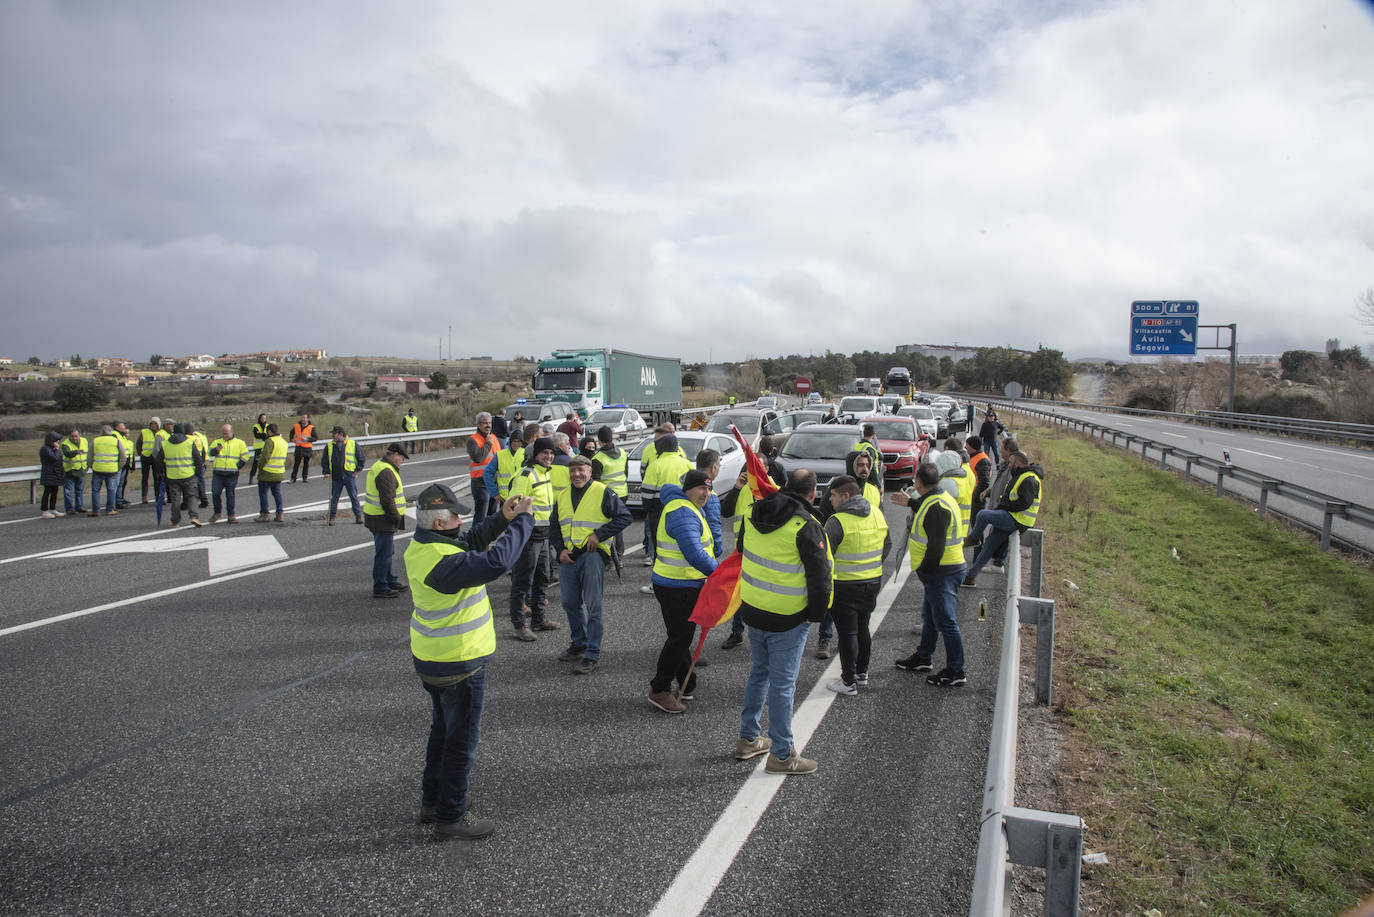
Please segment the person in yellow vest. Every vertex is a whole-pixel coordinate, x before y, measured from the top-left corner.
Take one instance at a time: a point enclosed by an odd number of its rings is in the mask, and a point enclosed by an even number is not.
[[[881,494],[885,488],[881,458],[881,453],[876,442],[876,426],[871,423],[864,423],[861,429],[861,438],[846,458],[847,473],[854,477],[854,459],[860,454],[868,454],[873,464],[873,469],[869,476],[871,483],[875,485]]]
[[[968,569],[963,585],[974,586],[977,575],[991,559],[999,566],[1003,565],[1011,531],[1024,532],[1035,526],[1042,500],[1044,471],[1039,464],[1032,464],[1024,452],[1016,451],[1008,455],[1008,475],[1010,483],[996,510],[981,510],[974,522],[974,531],[980,533],[990,527],[972,565]]]
[[[166,482],[166,497],[171,515],[171,527],[179,527],[182,510],[187,511],[192,524],[198,527],[202,525],[197,513],[194,498],[197,474],[204,468],[204,456],[196,439],[187,434],[184,425],[174,424],[171,437],[159,443],[155,452],[155,458],[159,463],[161,473]]]
[[[111,425],[105,424],[100,429],[100,433],[91,442],[90,464],[91,480],[91,516],[100,516],[100,491],[103,486],[106,493],[105,516],[117,514],[116,503],[119,473],[127,458],[122,440],[115,434]]]
[[[204,433],[197,430],[192,423],[188,422],[183,425],[188,436],[195,440],[204,458],[204,463],[198,471],[196,478],[196,495],[200,508],[207,508],[209,504],[205,482],[205,468],[209,463],[209,442]]]
[[[219,437],[210,444],[209,453],[212,468],[211,487],[213,506],[212,524],[219,522],[222,517],[222,510],[227,511],[227,523],[236,523],[236,490],[241,469],[248,463],[251,454],[246,443],[235,436],[232,425],[224,423]]]
[[[414,408],[412,406],[403,418],[403,432],[410,433],[416,433],[419,429],[419,421]],[[406,447],[409,452],[423,451],[424,441],[411,440],[406,443]]]
[[[500,448],[499,441],[492,431],[492,415],[488,412],[480,412],[475,419],[476,432],[467,438],[466,449],[469,459],[470,490],[473,506],[472,526],[476,527],[481,525],[491,508],[493,495],[489,493],[485,481],[485,472],[488,465],[495,461]]]
[[[795,747],[791,728],[795,685],[811,621],[819,623],[832,603],[833,563],[823,530],[813,508],[816,494],[816,473],[804,468],[792,471],[782,489],[755,503],[743,527],[738,549],[743,553],[740,581],[741,606],[738,613],[745,617],[752,656],[734,757],[740,761],[767,754],[766,772],[786,775],[815,773],[818,762],[802,757]],[[768,737],[761,736],[761,715],[766,701],[769,710]]]
[[[652,578],[652,591],[659,603],[666,634],[650,684],[649,704],[667,713],[680,715],[686,708],[681,701],[694,699],[697,679],[695,672],[689,676],[696,625],[689,619],[706,579],[716,568],[721,534],[718,514],[714,525],[703,510],[712,495],[711,480],[705,472],[693,468],[682,476],[680,484],[670,482],[662,484],[661,495],[664,505],[659,517],[656,543],[658,548]],[[672,691],[674,682],[680,687],[677,696]]]
[[[265,412],[259,414],[252,428],[252,459],[249,465],[250,474],[248,483],[252,484],[258,465],[257,456],[261,451],[268,437],[267,429],[268,425],[267,416]]]
[[[166,439],[169,435],[163,428],[160,418],[152,417],[148,425],[140,431],[136,441],[136,448],[141,461],[141,502],[145,504],[150,502],[149,495],[149,481],[151,476],[154,496],[161,485],[156,472],[157,466],[153,459],[155,448],[159,441]]]
[[[306,413],[302,413],[298,422],[293,425],[291,432],[291,440],[295,446],[295,452],[290,481],[294,484],[300,471],[302,482],[308,482],[310,464],[313,454],[313,445],[317,438],[315,427]]]
[[[569,489],[556,497],[549,525],[550,547],[560,566],[560,595],[570,630],[570,645],[559,657],[560,661],[574,662],[573,674],[589,675],[598,668],[604,629],[602,613],[605,569],[610,563],[611,544],[615,535],[632,522],[631,513],[615,493],[603,483],[592,481],[592,461],[581,454],[571,457],[567,468],[570,480]]]
[[[611,489],[623,502],[627,499],[629,491],[628,478],[628,452],[615,444],[613,431],[609,426],[603,425],[596,431],[597,451],[591,456],[592,466],[592,479],[601,482]],[[623,530],[615,534],[614,547],[617,556],[624,557],[624,539]]]
[[[966,683],[964,651],[956,614],[958,591],[965,572],[963,552],[964,531],[956,499],[939,487],[939,472],[932,463],[922,463],[914,476],[915,499],[905,490],[892,495],[893,504],[912,507],[913,516],[908,538],[909,564],[923,584],[922,629],[918,647],[912,655],[896,661],[897,668],[915,672],[930,672],[937,639],[943,638],[946,657],[945,668],[926,677],[927,683],[939,686],[962,686]]]
[[[510,486],[515,476],[519,471],[524,457],[524,432],[522,427],[514,427],[509,430],[507,444],[497,454],[493,461],[489,462],[484,472],[484,480],[488,494],[496,499],[496,503],[504,503],[510,494]]]
[[[395,598],[408,587],[396,577],[392,569],[395,533],[404,530],[406,501],[399,469],[409,455],[398,441],[388,445],[382,458],[373,463],[367,475],[364,499],[364,523],[374,538],[374,559],[372,571],[372,593],[374,598]]]
[[[278,429],[276,423],[269,423],[266,428],[267,437],[257,455],[255,461],[257,472],[260,513],[254,520],[259,523],[267,523],[271,518],[268,512],[268,495],[272,494],[276,509],[275,522],[284,523],[282,485],[285,475],[286,458],[289,448],[287,441],[278,434]]]
[[[324,476],[330,480],[330,497],[327,524],[334,525],[341,492],[347,491],[356,524],[364,524],[364,517],[359,502],[356,483],[356,471],[365,466],[365,457],[360,446],[348,437],[344,428],[337,425],[331,430],[331,441],[326,445],[321,467]]]
[[[678,484],[685,473],[693,468],[692,463],[686,459],[672,431],[661,435],[641,453],[641,486],[642,504],[645,514],[645,541],[646,565],[651,565],[656,555],[655,541],[657,534],[659,517],[663,504],[660,497],[660,488],[667,483]],[[652,455],[651,464],[645,465],[644,460]],[[653,591],[646,587],[641,591]],[[671,426],[665,423],[664,428]]]
[[[113,424],[113,432],[121,441],[125,454],[125,459],[121,467],[117,486],[116,509],[125,509],[128,505],[125,495],[128,476],[135,467],[135,459],[136,453],[126,423],[122,421],[118,421]]]
[[[558,624],[547,619],[545,611],[549,581],[547,558],[550,521],[554,506],[554,491],[550,471],[556,450],[553,438],[540,436],[533,439],[530,449],[531,463],[517,474],[511,486],[510,496],[533,499],[533,527],[530,537],[512,571],[512,583],[509,598],[509,612],[516,639],[526,642],[536,641],[535,631],[558,630]]]
[[[508,572],[522,552],[532,529],[532,498],[510,499],[481,525],[460,534],[462,506],[450,488],[436,483],[421,492],[416,503],[416,533],[403,558],[414,601],[409,630],[413,667],[431,701],[432,713],[421,786],[419,823],[434,825],[434,837],[476,839],[493,833],[496,823],[473,813],[468,804],[469,781],[479,740],[486,685],[486,663],[495,655],[496,641],[491,603],[485,586]]]
[[[873,473],[873,464],[872,453],[865,450],[856,450],[849,455],[852,460],[852,476],[860,490],[860,494],[882,517],[882,498],[880,486],[874,483],[876,479]],[[821,622],[818,631],[818,646],[815,656],[819,659],[832,658],[831,646],[835,633],[835,624],[832,614],[827,613]]]
[[[89,465],[90,450],[88,440],[80,434],[79,429],[73,428],[60,444],[64,474],[64,482],[63,489],[65,514],[69,516],[85,512],[84,503],[85,476]]]
[[[881,505],[874,507],[861,491],[859,484],[852,476],[840,475],[830,481],[827,497],[832,511],[824,526],[834,562],[834,598],[831,613],[838,638],[838,648],[841,664],[841,678],[828,683],[827,689],[843,695],[856,695],[859,687],[867,687],[871,648],[870,620],[882,585],[884,561],[891,547],[888,528]]]

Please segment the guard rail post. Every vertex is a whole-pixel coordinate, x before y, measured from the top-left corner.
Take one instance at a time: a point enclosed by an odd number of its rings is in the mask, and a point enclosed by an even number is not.
[[[1346,519],[1349,504],[1338,501],[1326,501],[1321,532],[1320,550],[1326,551],[1330,550],[1333,519],[1336,515]]]
[[[1190,480],[1194,460],[1191,455],[1186,458],[1184,471],[1185,481]]]
[[[1267,510],[1268,497],[1270,490],[1279,487],[1281,482],[1269,479],[1265,479],[1261,481],[1258,505],[1258,516],[1263,519],[1266,514]]]
[[[1160,446],[1160,466],[1163,470],[1168,468],[1168,459],[1174,450],[1171,447],[1165,446]]]
[[[1224,497],[1224,482],[1226,475],[1231,474],[1233,469],[1228,465],[1219,465],[1217,469],[1216,487],[1215,492],[1217,497]]]

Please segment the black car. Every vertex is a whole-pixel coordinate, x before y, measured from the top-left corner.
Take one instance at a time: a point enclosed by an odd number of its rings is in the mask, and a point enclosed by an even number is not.
[[[795,429],[777,455],[776,462],[787,475],[799,468],[806,468],[814,472],[817,478],[817,504],[823,499],[832,478],[846,472],[845,459],[861,438],[861,427],[854,424],[814,424]]]

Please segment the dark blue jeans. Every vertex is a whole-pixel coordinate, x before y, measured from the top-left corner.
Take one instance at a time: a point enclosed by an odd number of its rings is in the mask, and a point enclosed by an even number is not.
[[[480,725],[485,693],[485,666],[462,681],[443,688],[423,684],[432,701],[433,713],[426,753],[426,762],[422,783],[422,807],[435,807],[437,823],[454,823],[466,813],[469,780],[480,735]]]
[[[258,478],[258,492],[260,507],[260,513],[264,515],[268,514],[268,493],[272,495],[275,502],[276,512],[280,515],[283,511],[282,486],[280,481],[272,482],[265,482]]]
[[[984,510],[979,512],[975,518],[972,529],[974,533],[981,534],[983,528],[990,526],[990,531],[984,539],[973,563],[966,573],[969,578],[975,577],[991,558],[1000,565],[1005,563],[1010,534],[1018,529],[1010,513],[1004,510]]]
[[[471,524],[474,529],[482,523],[489,513],[490,509],[490,500],[485,481],[482,477],[470,478],[471,496],[473,511]]]
[[[605,567],[602,551],[592,550],[579,556],[570,564],[560,564],[560,589],[562,602],[569,624],[571,645],[584,647],[584,658],[595,661],[599,659],[603,633],[602,613]]]
[[[961,634],[956,618],[957,598],[965,573],[961,567],[957,572],[924,584],[924,595],[922,611],[922,633],[915,655],[924,660],[931,660],[939,636],[944,638],[947,668],[960,671],[964,669],[964,656]]]
[[[236,490],[238,482],[238,473],[230,474],[216,472],[212,476],[212,498],[213,512],[216,516],[221,514],[222,506],[230,516],[236,516]]]
[[[355,517],[361,516],[362,511],[359,503],[355,476],[351,474],[345,474],[341,476],[335,476],[331,478],[331,495],[328,516],[332,520],[336,515],[338,505],[342,492],[347,491],[350,500],[352,511]]]
[[[101,472],[91,472],[91,512],[98,512],[101,508],[100,492],[103,486],[106,492],[106,504],[105,509],[107,513],[115,509],[118,472],[105,473]]]
[[[64,480],[63,488],[64,498],[64,509],[67,514],[79,513],[84,512],[84,492],[85,488],[84,473],[77,475],[66,473]]]
[[[374,559],[372,575],[374,593],[386,592],[400,584],[399,580],[392,572],[392,564],[394,553],[394,532],[374,532]]]

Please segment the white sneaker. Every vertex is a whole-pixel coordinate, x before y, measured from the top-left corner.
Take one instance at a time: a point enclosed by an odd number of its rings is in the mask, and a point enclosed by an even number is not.
[[[49,518],[47,519],[55,518],[53,511],[44,511],[40,514],[42,518]]]
[[[845,684],[842,679],[837,679],[827,684],[827,689],[841,695],[852,696],[857,695],[858,691],[856,686],[852,684]]]
[[[640,587],[640,592],[644,594],[653,595],[654,591],[652,585],[645,585]]]
[[[62,517],[66,515],[65,512],[61,511],[53,510],[51,513],[51,517],[54,518]]]

